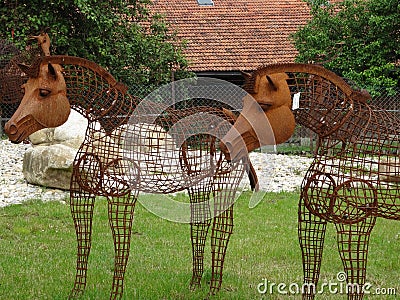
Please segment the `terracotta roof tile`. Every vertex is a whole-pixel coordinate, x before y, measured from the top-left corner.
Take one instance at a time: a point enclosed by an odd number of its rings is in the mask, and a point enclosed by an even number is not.
[[[289,34],[296,31],[299,26],[304,25],[310,16],[307,4],[302,0],[214,0],[214,6],[199,6],[196,0],[158,0],[153,2],[152,11],[162,13],[170,25],[177,33],[178,38],[187,41],[187,47],[184,52],[191,64],[191,71],[222,71],[253,70],[262,65],[273,63],[293,62],[297,52],[288,38]]]

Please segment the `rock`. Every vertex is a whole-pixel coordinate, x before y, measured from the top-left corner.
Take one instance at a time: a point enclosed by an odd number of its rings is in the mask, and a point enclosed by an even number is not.
[[[32,145],[23,143],[19,144],[13,144],[7,140],[0,140],[0,166],[1,164],[0,173],[0,207],[8,205],[21,203],[30,199],[44,199],[44,195],[51,189],[44,189],[41,187],[36,185],[32,185],[26,182],[22,173],[23,157],[25,152],[32,147]],[[54,196],[55,200],[62,201],[68,197],[68,192],[59,190],[55,190],[58,192]],[[51,194],[45,198],[51,200]]]
[[[80,147],[85,137],[86,130],[88,125],[87,119],[76,111],[72,110],[70,114],[69,118],[66,123],[58,127],[54,128],[54,144],[60,143],[71,147],[77,149]]]
[[[147,153],[157,151],[176,151],[177,147],[176,142],[169,133],[165,131],[162,127],[154,124],[146,123],[138,123],[136,124],[122,125],[114,130],[113,135],[120,137],[120,146],[132,146],[136,149],[141,153]]]
[[[23,160],[23,173],[25,178],[29,183],[48,187],[64,189],[69,189],[70,185],[70,180],[72,173],[72,165],[78,149],[82,143],[85,136],[87,125],[87,120],[77,112],[72,110],[67,122],[56,128],[47,128],[39,131],[33,134],[29,137],[33,147],[28,149],[24,155]]]
[[[25,179],[30,183],[50,187],[65,189],[69,189],[70,185],[70,180],[72,173],[72,166],[76,153],[76,149],[67,146],[62,144],[55,144],[53,145],[43,145],[30,148],[25,152],[23,162],[23,172]]]
[[[389,182],[400,182],[400,167],[398,159],[394,158],[385,158],[380,161],[378,171],[379,169],[379,180]]]
[[[49,145],[53,143],[54,141],[54,128],[45,128],[34,133],[29,136],[29,139],[32,145]]]
[[[46,128],[38,131],[30,135],[29,138],[30,141],[33,146],[39,145],[43,145],[64,144],[73,148],[78,149],[83,141],[88,123],[87,119],[77,112],[72,109],[67,122],[60,126],[55,128]]]

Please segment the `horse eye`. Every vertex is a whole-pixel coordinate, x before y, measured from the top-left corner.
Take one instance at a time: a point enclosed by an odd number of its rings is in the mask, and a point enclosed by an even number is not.
[[[49,95],[51,92],[50,90],[44,89],[39,89],[39,94],[41,97],[45,97]]]

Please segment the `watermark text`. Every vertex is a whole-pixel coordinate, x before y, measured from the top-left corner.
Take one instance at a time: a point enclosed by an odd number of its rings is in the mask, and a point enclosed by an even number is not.
[[[307,294],[353,294],[353,293],[366,295],[370,294],[375,295],[396,295],[397,293],[396,288],[392,287],[385,288],[383,287],[373,287],[372,283],[367,282],[361,285],[356,283],[348,283],[346,274],[344,272],[340,272],[336,275],[336,279],[323,282],[317,286],[313,283],[305,283],[301,284],[297,283],[283,283],[285,282],[276,283],[264,278],[261,281],[257,286],[258,293],[263,294],[277,294],[284,295]]]

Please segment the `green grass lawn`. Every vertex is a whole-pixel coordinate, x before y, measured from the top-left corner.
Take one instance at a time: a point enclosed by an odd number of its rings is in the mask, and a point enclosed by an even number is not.
[[[41,203],[37,200],[21,205],[15,205],[0,209],[0,299],[66,299],[73,284],[75,269],[76,242],[74,229],[68,205],[56,202]],[[266,280],[273,283],[302,284],[301,256],[297,234],[297,211],[298,193],[269,193],[255,209],[248,209],[249,193],[245,193],[235,204],[235,225],[225,262],[224,279],[221,292],[212,299],[300,299],[299,295],[293,296],[267,293],[263,295],[257,291],[257,286]],[[208,289],[207,282],[211,277],[210,247],[206,248],[205,271],[202,288],[192,293],[188,288],[191,275],[191,252],[189,232],[189,225],[170,222],[153,215],[138,204],[136,209],[130,260],[126,274],[124,299],[204,299]],[[371,239],[367,279],[374,287],[395,288],[400,293],[400,268],[399,253],[400,223],[379,219]],[[107,219],[107,205],[105,199],[98,199],[94,217],[93,245],[90,260],[87,289],[82,299],[108,299],[113,271],[113,246]],[[331,281],[336,282],[336,274],[342,270],[335,241],[336,237],[332,224],[327,233],[321,277],[321,282]],[[345,299],[345,296],[323,294],[316,299]],[[396,296],[370,296],[365,299],[396,299]]]

